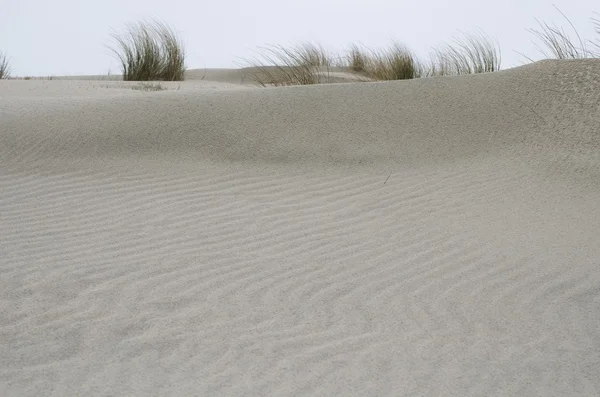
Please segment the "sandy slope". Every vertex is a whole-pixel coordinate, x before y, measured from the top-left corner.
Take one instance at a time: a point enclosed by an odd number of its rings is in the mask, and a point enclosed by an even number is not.
[[[167,84],[168,91],[146,92],[129,89],[124,82],[73,81],[2,81],[0,89],[0,396],[168,396],[355,396],[596,396],[600,394],[600,67],[599,61],[546,61],[494,74],[409,81],[260,89],[237,84],[234,71],[214,73],[214,79]]]

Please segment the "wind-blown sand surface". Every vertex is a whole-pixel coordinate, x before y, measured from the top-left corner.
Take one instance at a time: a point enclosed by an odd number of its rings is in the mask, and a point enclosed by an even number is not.
[[[598,396],[600,392],[600,60],[543,61],[493,74],[386,82],[252,89],[233,71],[209,71],[205,79],[163,84],[167,91],[147,92],[127,88],[131,83],[107,81],[0,81],[0,396]]]

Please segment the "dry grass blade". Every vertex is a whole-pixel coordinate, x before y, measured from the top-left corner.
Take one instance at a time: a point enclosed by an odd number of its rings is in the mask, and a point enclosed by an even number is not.
[[[148,23],[142,22],[129,26],[125,34],[121,35],[113,35],[118,49],[112,49],[120,61],[124,81],[139,81],[162,80],[170,81],[183,80],[185,69],[185,52],[182,44],[174,32],[164,24],[159,22]]]
[[[0,54],[0,79],[5,79],[9,77],[10,71],[10,66],[9,61],[5,54],[4,55],[1,51]]]
[[[434,51],[429,69],[424,73],[429,76],[440,75],[459,75],[492,72],[500,70],[501,64],[501,54],[498,43],[492,40],[480,31],[476,34],[464,34],[463,39],[455,39],[454,44],[448,44]]]
[[[317,84],[327,82],[331,65],[331,61],[329,55],[322,47],[308,43],[309,44],[302,44],[287,48],[283,46],[270,46],[262,48],[257,58],[253,59],[249,63],[254,70],[250,77],[258,84],[262,86],[277,86]]]

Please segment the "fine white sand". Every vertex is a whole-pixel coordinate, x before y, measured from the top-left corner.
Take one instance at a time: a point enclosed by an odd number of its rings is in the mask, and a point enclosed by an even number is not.
[[[545,61],[493,74],[374,83],[356,83],[280,88],[249,87],[242,70],[195,71],[188,82],[162,84],[166,90],[154,92],[131,89],[132,82],[67,80],[0,81],[0,396],[600,396],[600,60]]]

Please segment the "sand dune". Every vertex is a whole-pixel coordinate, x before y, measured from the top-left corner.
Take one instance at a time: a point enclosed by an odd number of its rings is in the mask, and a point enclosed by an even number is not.
[[[164,83],[163,91],[147,92],[130,88],[133,83],[88,80],[1,81],[0,92],[0,396],[142,395],[326,396],[598,396],[600,390],[600,60],[543,61],[494,74],[430,78],[408,81],[255,89],[239,78],[243,71],[212,71],[183,83]]]

